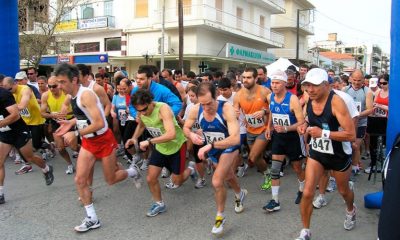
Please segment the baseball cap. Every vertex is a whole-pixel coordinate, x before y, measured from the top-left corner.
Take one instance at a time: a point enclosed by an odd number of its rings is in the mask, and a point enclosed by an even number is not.
[[[271,80],[280,80],[286,82],[287,82],[287,75],[284,71],[280,70],[276,70],[272,72],[270,76]]]
[[[378,82],[378,78],[377,78],[373,77],[375,78],[370,78],[369,83],[369,87],[377,87]]]
[[[314,85],[320,85],[322,82],[327,81],[328,83],[328,76],[327,72],[323,69],[319,68],[314,68],[310,70],[309,70],[306,75],[304,81],[303,79],[302,84],[306,83],[306,82],[310,83]]]
[[[19,72],[15,75],[15,79],[18,80],[27,78],[27,75],[25,71],[21,71]]]

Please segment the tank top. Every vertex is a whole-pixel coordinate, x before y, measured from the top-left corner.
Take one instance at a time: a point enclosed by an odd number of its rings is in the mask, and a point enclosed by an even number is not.
[[[253,99],[249,101],[246,97],[241,94],[239,101],[240,101],[240,106],[244,113],[247,124],[247,132],[253,134],[261,134],[266,128],[266,121],[265,117],[256,119],[252,116],[254,113],[263,109],[267,109],[268,107],[268,103],[263,101],[263,97],[261,94],[261,92],[263,88],[262,86],[257,85],[257,89]]]
[[[159,102],[155,102],[155,106],[152,112],[149,116],[145,116],[141,114],[140,117],[146,128],[152,137],[158,137],[166,133],[166,131],[164,127],[162,119],[160,119],[159,114],[161,106],[166,105],[165,103]],[[174,116],[173,121],[176,133],[176,137],[172,140],[167,142],[154,144],[157,151],[165,155],[170,155],[175,153],[179,151],[181,147],[186,140],[182,130],[179,126]]]
[[[297,120],[294,113],[290,111],[290,100],[292,95],[291,93],[287,91],[283,100],[279,103],[274,99],[275,95],[275,93],[271,93],[270,107],[270,111],[272,115],[272,121],[273,125],[285,126],[288,127],[293,124],[297,123]]]
[[[347,87],[346,86],[345,92],[349,94],[354,99],[357,109],[360,113],[366,109],[366,94],[369,90],[369,88],[364,86],[361,88],[357,90],[355,90],[351,85]],[[358,120],[358,125],[359,127],[363,126],[367,126],[367,117],[359,117]]]
[[[46,121],[45,120],[41,115],[40,111],[40,107],[34,95],[35,94],[30,94],[30,98],[27,107],[24,109],[20,110],[20,115],[27,125],[29,125],[33,126],[42,124]],[[22,93],[25,89],[29,89],[29,87],[24,85],[18,85],[16,91],[13,95],[17,103],[20,103],[22,98]]]
[[[2,120],[9,116],[10,114],[6,108],[12,106],[16,104],[16,102],[12,95],[10,91],[3,89],[5,88],[0,88],[0,120]],[[16,121],[6,126],[1,127],[0,130],[0,136],[2,132],[7,132],[12,130],[17,131],[28,131],[26,124],[23,119],[19,118]]]
[[[350,142],[342,142],[329,139],[315,138],[311,138],[310,145],[310,156],[312,151],[314,155],[330,156],[334,156],[340,159],[345,159],[349,158],[352,151]],[[309,126],[311,127],[316,126],[324,130],[336,131],[340,131],[341,128],[337,119],[332,113],[332,99],[335,94],[333,91],[330,91],[329,95],[323,110],[321,114],[317,116],[313,111],[312,106],[312,102],[311,98],[307,104],[307,114],[309,118]]]
[[[87,88],[92,89],[90,90],[95,90],[93,89],[96,82],[92,80],[88,82],[90,83],[89,84]]]
[[[49,89],[48,93],[48,97],[47,102],[49,110],[51,113],[56,112],[61,112],[62,107],[65,100],[67,96],[62,90],[61,93],[61,94],[57,99]],[[68,108],[68,113],[71,113],[72,111],[72,109],[71,104]],[[66,117],[66,119],[71,119],[73,115],[69,114]]]
[[[104,123],[104,127],[97,131],[96,132],[84,135],[83,137],[88,138],[89,138],[100,135],[106,132],[108,128],[108,126],[107,122],[105,118],[104,109],[102,106],[98,97],[91,89],[80,86],[80,87],[76,96],[71,99],[71,104],[74,116],[76,117],[77,121],[77,128],[80,129],[86,128],[89,124],[90,125],[93,120],[90,116],[87,110],[81,103],[81,96],[84,91],[92,91],[94,95],[95,94],[96,98],[96,104],[101,113],[102,119]]]
[[[381,94],[382,90],[381,90],[376,94],[375,99],[375,103],[387,106],[389,105],[389,96],[385,97],[386,98],[381,97]],[[378,117],[386,117],[388,116],[388,112],[382,109],[378,108],[375,109],[374,115]]]

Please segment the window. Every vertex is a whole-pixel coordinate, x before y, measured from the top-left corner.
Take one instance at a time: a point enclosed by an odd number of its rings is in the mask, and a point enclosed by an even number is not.
[[[64,13],[61,18],[61,22],[63,21],[67,21],[71,20],[71,14],[72,8],[66,8],[65,12]]]
[[[105,41],[105,51],[120,51],[121,49],[121,38],[119,37],[115,38],[106,38]]]
[[[148,0],[136,0],[135,11],[135,17],[138,18],[144,17],[148,17]]]
[[[260,16],[260,20],[259,24],[260,30],[260,36],[264,36],[265,34],[264,35],[265,31],[265,17],[261,15]]]
[[[237,21],[237,27],[238,29],[242,29],[243,25],[243,19],[242,21],[243,15],[243,9],[238,7],[237,7],[236,11]]]
[[[217,23],[218,22],[222,22],[222,18],[223,6],[223,0],[215,0],[216,16]]]
[[[70,42],[68,41],[65,41],[61,42],[57,42],[56,45],[56,54],[63,54],[70,53]]]
[[[104,16],[113,16],[113,1],[105,1],[104,4]]]
[[[92,6],[92,4],[85,4],[87,5],[82,5],[81,7],[81,11],[82,19],[87,19],[94,18],[94,10]]]
[[[100,42],[91,42],[89,43],[76,43],[74,46],[74,51],[75,53],[92,52],[99,52],[100,50]]]

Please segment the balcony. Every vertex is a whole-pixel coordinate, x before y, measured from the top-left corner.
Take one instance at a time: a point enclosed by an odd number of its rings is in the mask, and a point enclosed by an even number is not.
[[[281,14],[286,12],[285,9],[285,1],[283,0],[248,0],[248,2],[257,6],[268,9],[273,14]]]
[[[186,27],[203,25],[213,29],[214,30],[219,31],[236,36],[239,36],[252,39],[256,41],[262,42],[267,44],[267,47],[283,47],[284,41],[284,36],[277,32],[272,31],[271,29],[239,17],[231,13],[225,12],[205,4],[199,5],[185,6],[183,7],[184,21],[184,26]],[[178,28],[178,12],[177,8],[167,8],[165,11],[165,28]],[[150,18],[152,21],[153,28],[161,28],[162,14],[162,10],[155,11],[155,16]]]
[[[115,28],[115,17],[113,16],[100,16],[92,18],[84,19],[64,21],[63,21],[57,24],[55,30],[57,33],[64,32],[72,32],[80,30],[98,29],[102,29],[107,28],[105,29]]]
[[[293,29],[297,29],[297,25],[296,20],[290,19],[290,18],[277,15],[273,15],[271,19],[271,28],[275,30]],[[300,20],[299,28],[300,32],[300,34],[305,35],[314,35],[314,28],[311,23]]]
[[[284,49],[269,49],[268,52],[273,53],[277,58],[281,57],[289,59],[296,59],[296,49],[292,48],[293,49],[286,48]],[[311,53],[310,53],[306,50],[300,49],[299,52],[299,60],[301,60],[307,62],[312,62],[313,58]]]

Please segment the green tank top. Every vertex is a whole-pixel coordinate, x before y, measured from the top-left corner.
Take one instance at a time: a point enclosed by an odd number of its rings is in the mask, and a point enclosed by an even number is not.
[[[146,116],[142,115],[140,117],[145,126],[148,131],[153,137],[157,137],[162,135],[166,132],[163,125],[163,121],[159,117],[160,107],[166,103],[156,102],[153,110],[150,116]],[[186,140],[182,130],[179,126],[175,118],[173,118],[174,126],[175,126],[176,136],[174,140],[165,143],[161,143],[155,144],[156,150],[165,155],[170,155],[175,153],[179,151],[181,147]]]

